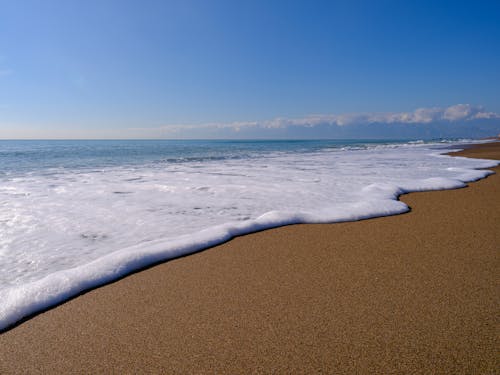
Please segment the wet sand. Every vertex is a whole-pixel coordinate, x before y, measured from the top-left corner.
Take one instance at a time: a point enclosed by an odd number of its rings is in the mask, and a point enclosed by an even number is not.
[[[413,209],[408,214],[349,223],[321,225],[294,225],[244,236],[197,254],[165,263],[92,291],[39,315],[0,335],[0,373],[229,373],[353,373],[374,374],[410,373],[489,374],[500,373],[499,353],[500,269],[500,178],[497,174],[463,189],[409,194],[400,198]],[[458,155],[500,159],[500,143],[476,146]]]

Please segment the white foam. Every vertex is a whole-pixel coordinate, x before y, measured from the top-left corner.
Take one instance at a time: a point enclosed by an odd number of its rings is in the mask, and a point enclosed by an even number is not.
[[[428,145],[417,143],[412,145],[324,151],[313,153],[277,153],[256,159],[187,163],[154,167],[110,168],[99,171],[58,171],[38,175],[33,173],[0,180],[0,329],[4,329],[31,314],[57,304],[81,292],[119,278],[131,272],[158,262],[185,255],[224,242],[235,236],[273,227],[298,223],[322,223],[357,220],[406,212],[409,208],[396,198],[404,192],[460,188],[491,173],[482,169],[497,166],[497,161],[442,156]]]

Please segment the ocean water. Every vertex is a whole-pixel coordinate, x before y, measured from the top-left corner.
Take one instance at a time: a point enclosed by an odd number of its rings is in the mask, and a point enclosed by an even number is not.
[[[406,212],[409,208],[396,198],[406,192],[463,187],[468,182],[483,178],[492,172],[483,169],[498,165],[496,161],[444,156],[450,147],[464,142],[337,141],[0,141],[0,330],[30,314],[58,303],[85,290],[115,279],[142,267],[218,244],[235,236],[267,228],[296,223],[322,223],[355,220]]]

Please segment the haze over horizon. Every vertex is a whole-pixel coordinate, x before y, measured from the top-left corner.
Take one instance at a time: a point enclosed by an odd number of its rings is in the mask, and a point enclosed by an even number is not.
[[[500,133],[500,3],[493,1],[464,2],[438,1],[405,2],[395,1],[232,1],[225,0],[203,1],[98,1],[24,0],[15,2],[0,1],[0,139],[159,138],[393,138],[482,137]]]

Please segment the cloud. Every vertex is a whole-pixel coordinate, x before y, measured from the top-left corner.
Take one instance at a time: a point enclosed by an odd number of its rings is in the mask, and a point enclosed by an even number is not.
[[[319,114],[296,118],[288,118],[280,117],[269,120],[259,121],[243,121],[222,123],[186,124],[173,124],[152,128],[130,128],[129,130],[136,132],[158,132],[165,136],[176,135],[188,131],[212,131],[229,130],[235,132],[251,129],[267,129],[274,130],[295,127],[312,128],[322,126],[330,126],[347,127],[357,125],[384,124],[388,125],[395,124],[409,124],[422,125],[438,123],[451,123],[485,119],[500,119],[500,114],[492,112],[486,112],[482,106],[476,106],[468,104],[459,104],[443,108],[438,107],[426,108],[419,108],[411,112],[360,113],[337,114]]]
[[[466,104],[459,104],[445,108],[434,107],[432,108],[419,108],[411,112],[368,113],[361,113],[334,115],[322,115],[308,116],[303,118],[281,121],[282,125],[309,126],[313,126],[319,124],[326,124],[342,126],[378,123],[393,124],[393,123],[410,124],[427,124],[435,122],[444,121],[454,122],[459,121],[466,121],[476,119],[485,119],[500,118],[500,115],[492,112],[485,112],[483,107]]]

